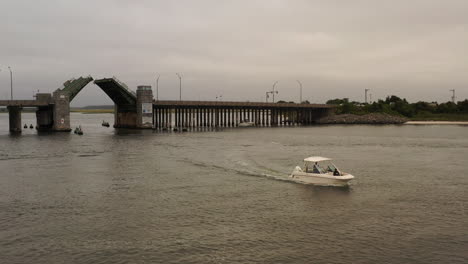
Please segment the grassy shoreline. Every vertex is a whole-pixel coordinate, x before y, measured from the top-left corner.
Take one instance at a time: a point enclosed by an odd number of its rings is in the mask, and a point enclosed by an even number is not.
[[[417,115],[411,118],[408,118],[412,121],[468,121],[468,114],[426,114],[424,115]]]

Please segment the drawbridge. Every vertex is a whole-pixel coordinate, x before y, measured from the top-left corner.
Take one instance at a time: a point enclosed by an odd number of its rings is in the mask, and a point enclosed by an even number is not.
[[[137,98],[136,93],[128,88],[128,86],[114,77],[110,78],[107,78],[95,80],[94,83],[98,86],[110,97],[114,104],[118,106],[120,111],[135,111],[136,107]]]
[[[86,77],[81,77],[68,80],[64,83],[62,88],[57,89],[56,91],[60,91],[64,93],[64,94],[68,96],[70,102],[74,99],[77,94],[88,84],[93,81],[93,79],[90,75]]]

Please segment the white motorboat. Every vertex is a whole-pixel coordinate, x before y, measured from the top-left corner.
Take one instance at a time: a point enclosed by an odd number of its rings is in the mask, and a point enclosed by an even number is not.
[[[83,130],[82,132],[81,126],[79,126],[75,128],[74,133],[79,135],[83,135]]]
[[[249,119],[245,119],[241,121],[238,125],[240,127],[248,127],[253,126],[256,124],[253,122],[249,121]]]
[[[353,175],[340,171],[331,161],[331,159],[317,156],[307,157],[309,158],[304,159],[304,167],[302,168],[297,165],[290,176],[292,178],[296,181],[303,183],[319,185],[330,186],[347,186],[349,181],[355,177]]]

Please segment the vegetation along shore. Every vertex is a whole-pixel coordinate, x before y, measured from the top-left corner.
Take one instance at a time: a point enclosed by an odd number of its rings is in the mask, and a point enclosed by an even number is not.
[[[468,98],[463,101],[442,103],[432,102],[425,102],[421,101],[414,103],[408,103],[406,99],[397,97],[399,96],[391,95],[384,100],[380,100],[370,103],[350,102],[347,98],[330,100],[326,103],[338,105],[336,115],[327,117],[319,120],[320,123],[327,124],[397,124],[408,121],[468,121]]]

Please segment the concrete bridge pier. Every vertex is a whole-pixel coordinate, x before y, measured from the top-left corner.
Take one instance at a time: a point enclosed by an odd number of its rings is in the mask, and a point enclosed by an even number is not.
[[[38,130],[42,131],[51,130],[53,126],[54,121],[53,116],[53,107],[51,103],[52,101],[52,96],[51,94],[43,93],[40,93],[36,94],[36,100],[39,101],[47,102],[50,104],[46,106],[39,106],[36,111],[36,126]]]
[[[137,119],[136,115],[137,115],[135,110],[133,106],[129,106],[119,105],[115,104],[114,111],[114,128],[135,128],[136,126],[136,119]]]
[[[69,98],[68,94],[62,91],[58,90],[53,93],[54,108],[53,106],[53,130],[59,132],[63,131],[64,132],[71,132],[70,121],[70,113]]]
[[[153,128],[153,96],[151,86],[142,85],[137,87],[137,94],[136,92],[137,100],[137,114],[136,127],[141,129],[148,128]]]
[[[13,133],[21,133],[22,131],[21,112],[21,110],[22,108],[18,106],[8,106],[9,118],[9,131]]]
[[[138,86],[136,94],[136,104],[115,104],[114,113],[114,128],[130,128],[151,129],[153,126],[153,96],[151,86]]]
[[[41,131],[51,130],[53,126],[53,114],[52,107],[39,107],[36,111],[36,121],[37,129]]]

